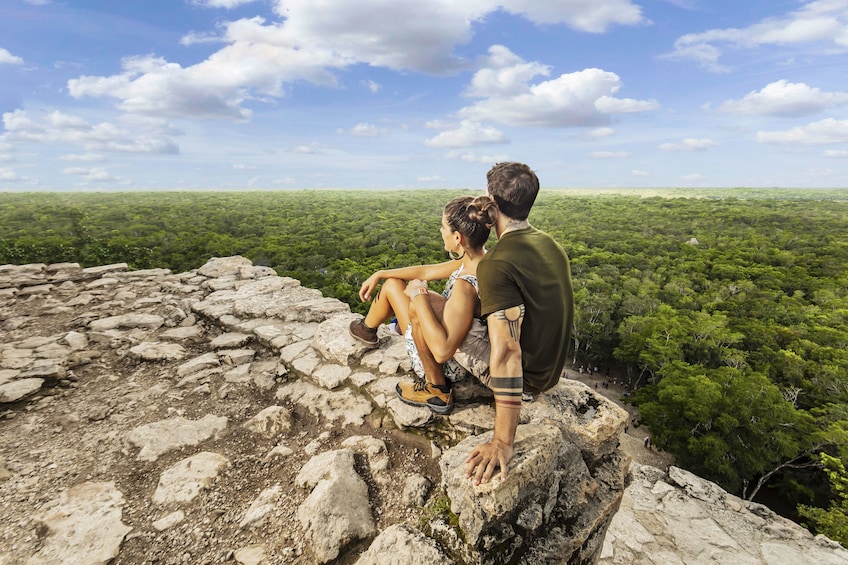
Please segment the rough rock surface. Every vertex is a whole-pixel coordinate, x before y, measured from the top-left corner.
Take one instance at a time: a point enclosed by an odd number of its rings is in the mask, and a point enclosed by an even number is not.
[[[609,528],[600,561],[600,565],[677,565],[729,563],[736,565],[848,565],[848,549],[822,536],[813,537],[807,530],[779,516],[764,506],[730,495],[715,484],[673,466],[666,471],[633,463],[631,467],[632,483],[626,490],[620,509]]]
[[[161,269],[129,272],[124,264],[81,269],[77,264],[0,266],[0,522],[0,565],[35,563],[238,563],[247,564],[505,562],[511,557],[525,563],[699,563],[711,554],[681,532],[718,533],[719,528],[700,528],[704,515],[671,505],[671,500],[696,500],[710,489],[693,487],[697,478],[664,480],[680,496],[661,500],[656,494],[646,515],[655,517],[640,538],[628,537],[634,518],[620,528],[615,514],[621,500],[643,500],[659,486],[660,472],[649,487],[643,467],[625,494],[627,463],[617,445],[627,417],[621,409],[581,384],[564,380],[552,391],[524,405],[510,481],[475,488],[461,477],[461,460],[492,428],[491,394],[472,381],[459,384],[455,413],[445,417],[397,401],[394,384],[410,375],[402,338],[380,329],[381,348],[370,350],[348,337],[346,326],[353,317],[346,305],[240,257],[212,258],[198,270],[177,274]],[[725,548],[728,535],[740,546],[757,544],[762,563],[842,563],[843,550],[761,510],[750,510],[764,522],[745,539],[743,529],[716,539],[715,547]],[[658,552],[654,561],[633,561],[637,545]]]

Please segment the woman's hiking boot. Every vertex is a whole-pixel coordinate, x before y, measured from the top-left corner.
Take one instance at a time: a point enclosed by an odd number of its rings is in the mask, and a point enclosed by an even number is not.
[[[376,347],[379,343],[377,336],[377,328],[371,328],[366,325],[364,319],[356,320],[351,322],[349,328],[350,335],[364,344]]]
[[[413,382],[405,382],[396,384],[396,392],[401,401],[412,406],[427,407],[437,414],[448,414],[453,408],[452,390],[447,386],[442,387],[427,382],[423,379],[417,379]]]

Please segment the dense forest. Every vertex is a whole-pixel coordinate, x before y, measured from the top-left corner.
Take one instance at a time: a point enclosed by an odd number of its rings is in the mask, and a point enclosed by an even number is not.
[[[680,465],[748,499],[775,491],[796,510],[795,519],[848,544],[848,264],[848,191],[739,190],[686,194],[670,191],[649,197],[643,193],[587,194],[571,191],[543,191],[530,216],[531,223],[555,236],[571,257],[575,289],[574,363],[621,367],[629,376],[630,396],[658,446],[672,453]],[[354,311],[365,312],[356,296],[360,283],[376,269],[445,260],[438,231],[443,204],[461,191],[358,191],[75,193],[0,193],[0,263],[77,262],[87,266],[126,261],[133,268],[166,267],[178,272],[197,268],[210,257],[239,254],[349,303]]]

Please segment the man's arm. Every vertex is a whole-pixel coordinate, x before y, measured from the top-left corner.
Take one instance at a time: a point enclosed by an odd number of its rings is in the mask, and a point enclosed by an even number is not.
[[[474,448],[466,460],[466,477],[473,477],[475,485],[488,482],[496,469],[500,468],[501,481],[506,480],[508,463],[513,455],[513,443],[520,413],[523,385],[522,354],[520,344],[520,332],[524,317],[524,305],[497,311],[488,316],[489,337],[491,346],[490,365],[490,387],[494,393],[496,414],[492,441]]]

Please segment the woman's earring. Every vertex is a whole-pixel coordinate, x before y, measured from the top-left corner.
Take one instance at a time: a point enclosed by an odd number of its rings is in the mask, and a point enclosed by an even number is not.
[[[458,260],[462,259],[465,255],[465,250],[463,247],[462,253],[461,255],[452,250],[448,252],[449,256],[452,260]]]

